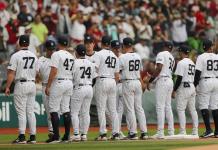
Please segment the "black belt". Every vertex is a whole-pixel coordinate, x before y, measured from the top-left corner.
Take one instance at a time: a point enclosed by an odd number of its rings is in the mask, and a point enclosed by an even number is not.
[[[140,80],[138,79],[121,79],[125,81],[130,80]]]
[[[72,79],[66,78],[57,78],[57,80],[70,80]]]
[[[35,80],[31,80],[22,79],[17,81],[21,82],[35,82]]]
[[[113,79],[115,78],[107,77],[98,77],[102,79],[102,78],[106,78]]]
[[[203,77],[201,78],[206,79],[212,78],[214,77]]]
[[[74,85],[73,88],[84,86],[92,86],[92,84],[77,84],[79,85]]]

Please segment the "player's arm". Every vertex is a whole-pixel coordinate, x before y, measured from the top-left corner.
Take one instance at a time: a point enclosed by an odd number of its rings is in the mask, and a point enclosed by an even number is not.
[[[10,88],[13,81],[14,80],[17,68],[17,63],[18,65],[17,58],[19,58],[14,55],[13,54],[10,60],[10,62],[7,69],[8,69],[7,76],[7,80],[5,94],[7,96],[11,95],[10,94]]]
[[[116,58],[116,62],[115,71],[114,78],[115,76],[115,81],[118,82],[119,82],[120,78],[120,73],[119,75],[120,67],[120,62],[118,58]]]
[[[201,75],[201,71],[200,70],[196,70],[195,72],[194,83],[195,88],[199,83]]]
[[[10,94],[10,88],[13,81],[15,77],[15,71],[13,70],[8,69],[7,76],[7,80],[5,94],[7,96],[11,95]]]
[[[52,66],[51,65],[51,70],[49,76],[48,83],[46,89],[46,95],[49,95],[49,90],[51,86],[51,85],[55,78],[57,74],[57,68],[56,68]]]
[[[51,85],[55,78],[57,74],[57,70],[59,63],[59,56],[55,53],[53,53],[51,57],[51,65],[52,63],[51,68],[48,81],[45,91],[46,95],[49,95]]]
[[[197,59],[195,68],[196,68],[195,72],[194,83],[195,88],[199,83],[201,75],[201,73],[203,66],[202,64],[203,60],[200,60],[203,58],[199,56]]]
[[[153,74],[149,81],[149,83],[153,82],[155,79],[160,73],[162,69],[163,65],[164,64],[158,63],[156,65],[156,69],[155,69]]]

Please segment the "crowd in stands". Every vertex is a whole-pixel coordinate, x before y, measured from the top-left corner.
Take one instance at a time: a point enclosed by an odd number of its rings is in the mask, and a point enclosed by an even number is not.
[[[68,36],[71,42],[70,49],[72,49],[78,44],[82,43],[85,34],[89,34],[93,36],[96,44],[95,49],[100,50],[100,40],[103,35],[109,35],[114,40],[119,39],[121,42],[124,37],[132,37],[135,41],[135,50],[139,53],[143,60],[155,58],[156,54],[163,48],[163,41],[171,40],[177,46],[186,43],[192,48],[192,53],[194,56],[203,52],[202,45],[202,39],[209,39],[215,42],[218,34],[218,0],[0,0],[0,60],[1,68],[9,59],[11,54],[15,52],[17,48],[17,40],[20,35],[25,34],[30,34],[30,50],[39,56],[43,55],[43,45],[47,39],[56,39],[56,37],[63,34]],[[5,73],[0,68],[0,76]]]

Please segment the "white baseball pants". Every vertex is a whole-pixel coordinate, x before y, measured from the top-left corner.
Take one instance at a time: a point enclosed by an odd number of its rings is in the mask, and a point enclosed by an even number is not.
[[[207,79],[201,79],[197,88],[197,93],[199,108],[200,110],[205,109],[209,109],[214,110],[218,109],[218,79],[216,78],[211,78]]]
[[[98,78],[96,82],[95,95],[98,114],[98,118],[100,127],[100,134],[104,134],[107,132],[106,127],[106,108],[108,108],[110,116],[111,116],[112,120],[112,134],[119,133],[119,121],[117,112],[116,107],[116,83],[114,79],[108,78]]]
[[[142,89],[141,84],[139,80],[127,80],[122,83],[122,86],[123,96],[125,111],[126,109],[126,116],[128,121],[130,134],[134,134],[137,133],[137,126],[136,115],[138,120],[141,132],[147,132],[146,118],[145,115],[144,110],[142,106]]]
[[[184,87],[184,83],[181,83],[180,87],[178,89],[176,94],[177,110],[179,119],[180,127],[180,134],[186,134],[186,120],[185,111],[187,107],[188,107],[190,114],[192,118],[193,126],[192,134],[194,135],[198,135],[198,116],[195,105],[195,97],[196,95],[195,88],[193,84],[194,83],[189,83],[190,85],[190,87]]]
[[[171,103],[171,96],[173,89],[173,81],[171,78],[167,77],[161,77],[157,80],[155,88],[156,105],[157,119],[158,127],[157,131],[158,130],[157,134],[163,136],[164,136],[164,132],[165,116],[166,114],[166,118],[168,122],[168,134],[170,135],[174,135],[174,122],[172,110]]]
[[[67,112],[70,112],[70,99],[72,95],[73,88],[73,84],[71,80],[54,80],[51,86],[49,100],[49,111],[50,113],[55,112],[60,112],[60,114],[63,114]]]
[[[30,135],[35,135],[36,133],[36,120],[34,110],[35,101],[36,91],[36,87],[34,82],[19,82],[19,81],[15,84],[14,93],[14,103],[16,111],[18,116],[19,130],[19,134],[25,134],[26,128],[26,124],[28,119],[28,121],[30,131]]]
[[[70,104],[71,112],[71,119],[74,130],[74,134],[87,134],[89,128],[90,122],[90,116],[89,111],[90,113],[90,107],[93,96],[93,91],[92,86],[88,85],[83,85],[85,86],[81,86],[74,88],[73,93],[71,100],[71,106]]]

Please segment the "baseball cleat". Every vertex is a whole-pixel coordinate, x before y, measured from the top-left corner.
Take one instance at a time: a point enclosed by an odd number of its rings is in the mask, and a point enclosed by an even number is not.
[[[70,139],[71,141],[75,141],[76,142],[81,141],[81,136],[79,134],[77,135],[74,134]]]
[[[164,139],[164,135],[156,134],[150,137],[153,139]]]
[[[69,136],[64,135],[61,140],[61,143],[68,143],[70,140]]]
[[[27,143],[25,139],[25,135],[21,134],[23,135],[19,135],[17,139],[12,142],[12,144],[26,144]]]
[[[214,133],[212,131],[208,132],[207,131],[205,132],[199,137],[204,138],[209,138],[214,136]]]
[[[62,142],[59,140],[54,140],[50,139],[52,140],[48,141],[49,144],[56,144]]]
[[[128,137],[129,140],[138,140],[137,134],[135,133],[133,134],[129,134]]]
[[[59,138],[59,136],[52,135],[54,136],[53,137],[47,141],[47,143],[52,144],[60,143],[61,142]]]
[[[51,130],[50,132],[49,130],[48,139],[44,142],[49,143],[49,141],[51,141],[54,134]]]
[[[81,134],[81,141],[87,141],[87,135],[85,134]]]
[[[97,141],[107,141],[107,135],[105,134],[101,134],[103,135],[98,135],[100,136],[95,139]]]
[[[124,140],[127,139],[127,136],[124,135],[123,132],[120,132],[119,135],[120,140]]]
[[[36,144],[36,136],[34,135],[30,135],[30,139],[26,142],[29,144]]]
[[[146,140],[150,137],[148,137],[148,133],[147,132],[145,133],[141,133],[140,139],[142,140]]]
[[[112,135],[111,140],[120,140],[119,135],[119,133],[115,133],[117,134]]]

